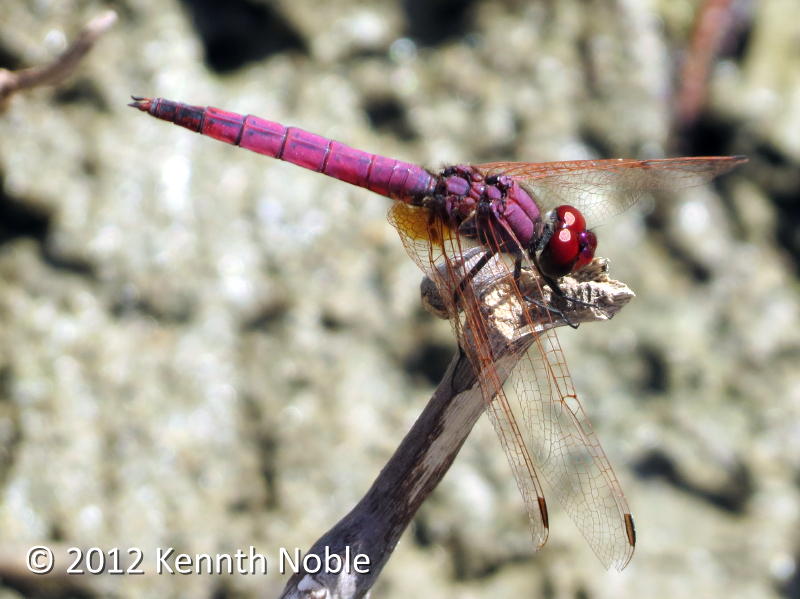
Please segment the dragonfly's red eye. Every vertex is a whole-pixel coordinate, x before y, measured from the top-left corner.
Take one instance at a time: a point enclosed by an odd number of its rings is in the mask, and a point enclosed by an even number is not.
[[[560,277],[575,271],[589,263],[593,258],[597,243],[596,234],[586,230],[585,220],[581,212],[572,206],[563,205],[556,208],[553,214],[553,234],[539,256],[539,263],[544,274],[553,277]]]
[[[555,213],[556,220],[555,225],[555,229],[567,228],[579,233],[586,229],[586,223],[584,218],[580,211],[573,207],[568,205],[561,205],[556,208]]]
[[[544,273],[550,276],[556,277],[560,277],[565,275],[572,271],[573,266],[580,253],[580,247],[578,239],[578,235],[568,228],[563,228],[554,232],[553,235],[541,253],[539,259],[539,264]]]

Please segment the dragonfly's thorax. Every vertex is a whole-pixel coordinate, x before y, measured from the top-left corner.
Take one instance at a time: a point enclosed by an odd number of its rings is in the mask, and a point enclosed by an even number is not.
[[[474,167],[467,165],[461,165],[446,168],[439,174],[433,196],[426,199],[426,204],[452,223],[462,235],[475,239],[500,251],[516,252],[519,248],[528,249],[534,245],[541,233],[542,221],[539,209],[528,193],[511,177],[504,175],[486,175]]]

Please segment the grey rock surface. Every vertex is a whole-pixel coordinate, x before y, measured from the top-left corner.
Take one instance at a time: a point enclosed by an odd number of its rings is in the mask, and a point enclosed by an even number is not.
[[[372,193],[157,122],[125,106],[130,94],[152,95],[250,113],[314,131],[360,148],[427,165],[496,160],[539,161],[621,156],[648,157],[703,152],[749,154],[752,162],[714,186],[662,197],[598,228],[599,253],[611,260],[611,274],[636,290],[638,296],[614,321],[560,333],[574,380],[625,490],[637,524],[639,545],[627,570],[606,574],[570,520],[551,505],[551,540],[534,554],[521,500],[491,425],[481,421],[445,479],[401,542],[373,592],[380,597],[588,596],[593,597],[795,597],[800,587],[800,404],[797,236],[800,150],[800,21],[790,0],[765,0],[741,16],[748,35],[712,67],[704,126],[676,143],[671,123],[677,64],[689,41],[695,10],[692,3],[481,2],[259,1],[212,3],[142,0],[114,4],[121,19],[65,84],[15,95],[0,118],[0,598],[24,596],[47,582],[32,576],[11,577],[29,546],[57,546],[63,573],[67,547],[142,548],[146,576],[72,576],[66,582],[94,597],[276,596],[286,580],[277,572],[278,549],[306,548],[360,498],[421,409],[455,348],[449,326],[421,311],[418,272],[384,217],[389,202]],[[17,68],[51,61],[87,20],[110,5],[102,2],[3,0],[0,12],[0,66]],[[156,547],[192,554],[246,551],[252,546],[272,559],[269,576],[155,575]]]

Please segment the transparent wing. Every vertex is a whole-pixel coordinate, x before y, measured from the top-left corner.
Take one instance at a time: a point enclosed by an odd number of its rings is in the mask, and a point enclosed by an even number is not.
[[[647,194],[658,191],[668,191],[701,185],[747,161],[744,156],[716,156],[712,157],[687,157],[649,160],[621,159],[535,163],[513,162],[499,162],[482,164],[474,166],[486,175],[505,174],[518,181],[531,195],[543,213],[561,204],[573,205],[582,212],[591,226],[596,226],[630,207]]]
[[[552,328],[541,333],[527,355],[522,357],[503,388],[510,408],[521,425],[528,452],[536,468],[547,484],[550,497],[561,503],[606,568],[613,567],[622,570],[630,560],[634,552],[635,538],[633,519],[618,481],[574,389],[556,333]]]
[[[525,455],[530,457],[533,468],[546,483],[550,497],[562,504],[605,567],[624,568],[632,557],[635,545],[635,532],[632,517],[620,485],[578,398],[552,320],[552,313],[546,310],[524,311],[516,332],[505,337],[514,340],[526,335],[534,337],[533,343],[526,346],[527,351],[519,355],[515,366],[496,399],[500,399],[507,418],[519,427],[525,447]],[[493,294],[483,297],[484,315],[497,322],[498,303]],[[512,296],[511,301],[527,304],[509,272],[506,277],[510,284],[503,288]],[[490,243],[501,237],[490,222],[485,233]],[[528,269],[533,269],[521,247],[519,253]],[[538,277],[533,279],[538,286]]]
[[[503,392],[503,382],[494,367],[488,328],[482,320],[480,307],[472,285],[467,285],[462,292],[461,311],[455,303],[453,292],[474,265],[486,252],[463,240],[443,222],[432,218],[428,211],[397,202],[390,209],[389,220],[397,229],[408,253],[421,269],[436,285],[459,342],[463,348],[471,347],[467,354],[477,372],[488,415],[497,433],[524,501],[530,522],[533,541],[538,550],[546,541],[549,531],[548,516],[545,498],[520,428]],[[492,262],[480,272],[480,277],[507,277],[509,272],[502,266]],[[469,343],[464,337],[466,324],[469,331]]]

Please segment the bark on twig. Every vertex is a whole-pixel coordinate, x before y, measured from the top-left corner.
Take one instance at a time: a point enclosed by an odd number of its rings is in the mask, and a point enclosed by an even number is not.
[[[347,599],[364,597],[385,565],[401,535],[420,506],[444,476],[484,408],[484,399],[469,361],[460,350],[453,358],[443,378],[426,407],[365,495],[352,510],[317,541],[306,553],[318,556],[324,565],[326,555],[351,556],[362,554],[369,558],[369,567],[360,572],[351,567],[340,571],[322,569],[316,573],[302,571],[291,576],[281,595],[282,599]],[[519,327],[510,323],[524,320],[522,310],[541,314],[537,329],[609,319],[634,296],[631,290],[622,283],[608,278],[605,260],[597,259],[574,278],[562,278],[561,285],[566,294],[581,302],[555,301],[548,288],[533,298],[536,302],[526,306],[516,305],[503,296],[503,281],[487,281],[481,293],[492,315],[486,319],[496,330],[491,332],[514,344],[514,350],[499,356],[496,365],[500,381],[505,380],[518,361],[519,351],[533,344],[535,333],[520,337]],[[423,281],[423,297],[436,312],[437,295],[434,287]],[[557,304],[563,315],[556,319],[545,318],[541,306]],[[491,297],[499,295],[503,299],[492,304]]]
[[[72,73],[83,58],[91,49],[102,35],[115,23],[117,16],[115,11],[109,10],[92,19],[84,28],[72,44],[54,61],[48,65],[15,71],[0,69],[0,111],[4,108],[7,101],[14,93],[27,88],[44,85],[55,85],[59,83]]]

